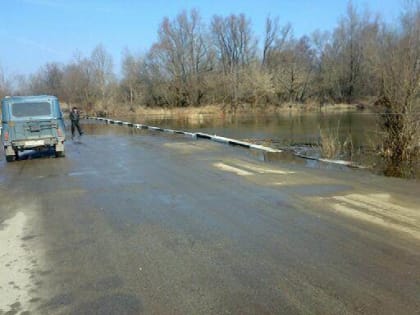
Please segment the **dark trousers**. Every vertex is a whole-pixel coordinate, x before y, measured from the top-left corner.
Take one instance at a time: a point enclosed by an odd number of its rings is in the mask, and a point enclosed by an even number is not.
[[[76,128],[80,136],[81,134],[82,136],[83,132],[79,124],[79,121],[71,121],[71,129],[72,137],[74,137],[75,132],[75,128]]]

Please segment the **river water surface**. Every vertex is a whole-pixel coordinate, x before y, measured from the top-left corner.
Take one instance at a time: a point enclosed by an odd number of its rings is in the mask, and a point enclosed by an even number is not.
[[[225,114],[211,115],[200,114],[200,115],[178,117],[148,116],[132,116],[118,117],[118,119],[160,127],[193,132],[200,132],[263,144],[271,147],[294,151],[300,154],[318,157],[322,155],[320,151],[321,133],[332,135],[343,148],[334,158],[352,161],[353,163],[370,168],[376,172],[380,172],[377,168],[381,161],[377,153],[377,149],[381,135],[377,114],[363,111],[316,112],[304,113],[292,111],[287,113],[274,114],[230,115]],[[419,179],[419,169],[416,173]]]

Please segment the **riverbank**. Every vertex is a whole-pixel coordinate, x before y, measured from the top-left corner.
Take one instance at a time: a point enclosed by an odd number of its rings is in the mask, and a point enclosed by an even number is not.
[[[137,106],[133,108],[128,105],[121,105],[113,107],[113,109],[108,111],[98,111],[87,114],[99,116],[115,117],[125,115],[155,116],[168,117],[173,117],[177,118],[182,117],[190,117],[202,115],[224,115],[235,114],[239,115],[281,113],[294,113],[299,114],[309,112],[316,112],[320,111],[325,112],[330,112],[356,110],[364,109],[358,104],[329,104],[321,106],[313,104],[286,104],[279,106],[270,105],[264,106],[254,106],[247,104],[241,104],[234,108],[229,105],[219,104],[221,105],[209,105],[198,107],[153,107]]]

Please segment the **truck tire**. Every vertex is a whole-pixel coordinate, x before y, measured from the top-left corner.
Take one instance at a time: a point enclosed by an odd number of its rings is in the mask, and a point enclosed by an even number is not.
[[[56,158],[60,158],[65,157],[65,152],[64,150],[62,151],[55,151],[55,156]]]
[[[12,162],[14,160],[14,156],[10,155],[6,155],[6,161],[8,162]]]

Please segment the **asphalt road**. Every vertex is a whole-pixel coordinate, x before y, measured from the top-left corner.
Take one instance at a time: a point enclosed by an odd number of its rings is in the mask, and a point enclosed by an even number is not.
[[[325,167],[308,168],[304,162],[282,154],[270,157],[278,161],[264,162],[261,155],[244,149],[178,135],[155,134],[126,127],[93,124],[84,126],[87,134],[81,141],[67,142],[67,158],[54,158],[46,154],[25,154],[20,161],[8,163],[0,156],[0,314],[420,314],[420,182],[385,178],[363,171]]]

